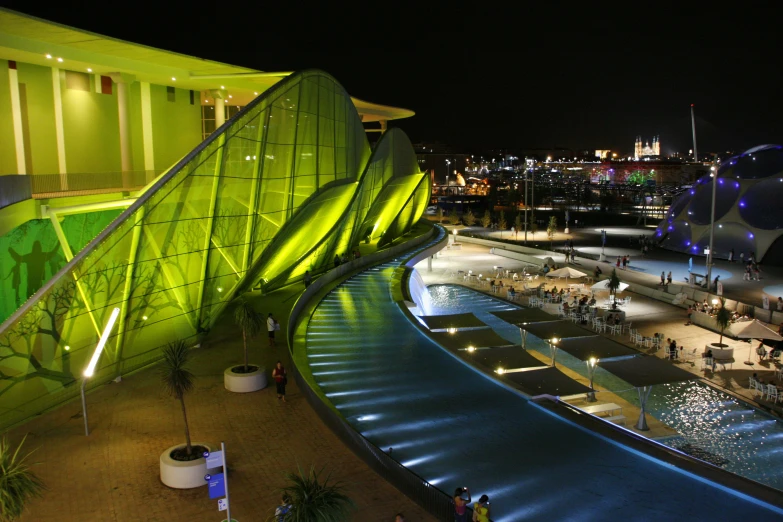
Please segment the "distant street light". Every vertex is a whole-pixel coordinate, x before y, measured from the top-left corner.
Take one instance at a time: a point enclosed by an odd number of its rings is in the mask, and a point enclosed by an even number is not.
[[[448,183],[449,171],[451,161],[448,159],[445,160],[447,166],[446,173],[446,187],[448,187]]]
[[[716,190],[718,181],[717,172],[714,166],[711,167],[712,187],[711,212],[710,226],[709,247],[707,262],[707,291],[709,292],[711,288],[711,276],[713,263],[714,233],[715,210],[716,202]]]
[[[593,382],[594,376],[598,361],[598,358],[592,357],[587,361],[586,361],[590,383],[590,391],[587,395],[587,402],[596,402],[595,391],[593,386]]]

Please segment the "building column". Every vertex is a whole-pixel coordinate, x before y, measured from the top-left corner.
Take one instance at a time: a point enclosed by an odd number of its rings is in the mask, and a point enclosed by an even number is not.
[[[223,89],[213,89],[209,91],[210,95],[214,98],[215,104],[215,122],[216,130],[222,126],[225,122],[225,100],[227,97],[226,91]]]
[[[142,130],[143,140],[143,146],[144,168],[146,172],[146,183],[151,182],[155,177],[154,147],[151,108],[151,91],[149,82],[140,82]]]
[[[129,91],[130,85],[135,80],[135,76],[123,73],[110,73],[109,75],[117,85],[117,92],[119,123],[120,144],[122,179],[124,188],[130,188],[133,184],[131,173],[133,169],[131,142],[130,115],[130,95]]]
[[[57,148],[58,168],[61,179],[61,188],[67,191],[68,185],[64,138],[64,130],[62,108],[61,83],[60,72],[60,68],[52,68],[52,76],[55,123],[55,129]]]
[[[22,115],[19,89],[18,76],[16,66],[16,62],[9,60],[8,65],[9,81],[14,139],[16,155],[17,174],[26,174],[25,150],[24,145],[24,136],[22,122]]]

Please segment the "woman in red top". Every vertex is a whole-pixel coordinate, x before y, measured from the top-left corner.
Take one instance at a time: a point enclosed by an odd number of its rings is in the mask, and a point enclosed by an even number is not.
[[[281,362],[278,360],[276,366],[272,373],[272,377],[276,380],[277,395],[278,399],[282,399],[283,402],[286,402],[285,395],[285,387],[287,383],[287,376],[286,371]]]

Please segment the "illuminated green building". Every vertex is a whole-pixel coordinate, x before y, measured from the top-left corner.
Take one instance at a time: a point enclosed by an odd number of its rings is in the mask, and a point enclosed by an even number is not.
[[[230,67],[112,40],[127,55],[116,59],[117,78],[129,80],[127,86],[92,78],[92,90],[76,89],[85,104],[112,95],[113,104],[95,108],[96,120],[81,123],[103,139],[96,145],[84,140],[83,148],[97,150],[109,142],[115,145],[91,174],[93,180],[119,172],[111,186],[74,196],[72,186],[56,188],[61,199],[25,199],[0,209],[3,237],[15,254],[1,257],[0,270],[11,286],[5,293],[23,301],[0,326],[0,426],[9,426],[79,394],[76,383],[113,308],[120,308],[120,318],[93,380],[96,385],[157,360],[161,346],[179,338],[197,344],[233,297],[257,287],[266,292],[301,279],[306,271],[328,270],[336,254],[349,253],[360,244],[382,247],[409,231],[429,203],[430,177],[419,171],[414,150],[402,130],[384,132],[372,150],[362,120],[381,122],[413,114],[408,111],[353,100],[331,76],[319,71],[270,74],[247,70],[198,74],[181,69],[177,77],[163,66],[158,52],[186,68],[186,60],[214,66]],[[66,56],[67,44],[39,40],[78,31],[3,10],[0,14],[0,80],[0,120],[12,125],[0,133],[14,147],[2,152],[4,173],[23,174],[34,181],[39,163],[32,144],[45,143],[38,125],[27,113],[27,131],[17,132],[21,99],[6,88],[27,78],[26,97],[46,80],[62,93],[69,90],[66,64],[33,76],[21,76],[59,58],[97,74],[107,59],[95,49]],[[181,119],[158,129],[145,123],[145,110],[155,122],[155,101],[145,108],[144,90],[166,96],[172,90],[139,78],[140,60],[145,54],[159,61],[147,66],[176,84],[173,103],[184,96]],[[40,175],[56,175],[62,183],[83,178],[70,177],[71,158],[91,152],[69,153],[70,127],[53,94],[54,149],[64,153]],[[235,93],[259,93],[231,115],[222,102],[216,105],[229,119],[212,132],[202,100],[211,98],[214,115],[215,94],[228,93],[232,83],[251,82]],[[192,89],[188,82],[219,82],[218,89]],[[136,78],[124,69],[135,47]],[[117,96],[94,91],[96,84],[110,85]],[[164,162],[183,157],[168,169]],[[61,248],[47,236],[53,232]],[[144,167],[138,177],[137,159]]]

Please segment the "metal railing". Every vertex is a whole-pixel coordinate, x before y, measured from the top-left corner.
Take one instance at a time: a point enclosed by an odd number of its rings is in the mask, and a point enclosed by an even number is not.
[[[32,188],[29,176],[21,175],[5,175],[0,177],[0,208],[2,208],[32,198]]]

